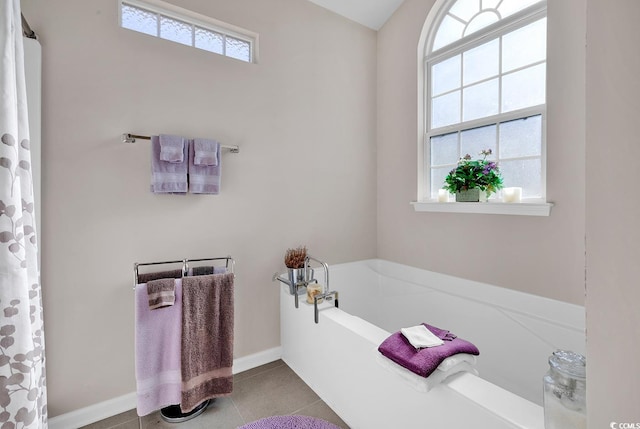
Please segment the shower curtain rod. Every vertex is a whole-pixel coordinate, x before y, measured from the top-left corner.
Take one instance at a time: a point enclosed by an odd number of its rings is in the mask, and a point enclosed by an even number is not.
[[[135,143],[136,139],[151,140],[151,136],[137,135],[129,133],[123,133],[122,136],[123,143]],[[239,147],[235,145],[228,145],[220,144],[221,148],[230,150],[231,153],[239,153]]]
[[[23,14],[21,12],[22,25],[23,35],[28,38],[34,39],[38,39],[36,34],[31,28]]]

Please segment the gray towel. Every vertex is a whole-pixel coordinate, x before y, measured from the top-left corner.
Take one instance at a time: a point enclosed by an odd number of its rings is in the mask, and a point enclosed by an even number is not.
[[[139,274],[138,277],[138,283],[140,284],[149,282],[153,280],[172,278],[174,279],[182,277],[182,269],[177,269],[175,270],[149,273]]]
[[[174,305],[175,301],[175,279],[171,278],[165,278],[147,282],[147,287],[148,301],[150,310],[161,308]]]
[[[159,135],[160,151],[160,160],[162,161],[174,163],[181,163],[185,160],[184,153],[184,138],[179,136],[167,135]]]
[[[152,170],[151,191],[155,193],[169,193],[186,194],[188,187],[187,177],[188,169],[188,144],[184,144],[183,153],[183,162],[170,162],[162,161],[160,157],[161,148],[158,136],[151,136],[151,143],[152,147],[151,154],[151,164]]]
[[[196,276],[216,274],[223,274],[227,272],[226,267],[203,266],[199,266],[201,267],[196,267],[189,269],[188,276]]]
[[[189,149],[189,192],[196,194],[212,194],[216,195],[220,193],[221,170],[220,145],[217,146],[217,157],[218,161],[216,166],[196,165],[195,162],[195,155],[194,142],[191,140],[188,145]]]
[[[232,273],[201,276],[184,277],[182,281],[183,304],[182,325],[182,398],[180,406],[183,412],[189,412],[206,399],[231,395],[233,387],[232,367],[233,363],[234,319],[234,277]]]

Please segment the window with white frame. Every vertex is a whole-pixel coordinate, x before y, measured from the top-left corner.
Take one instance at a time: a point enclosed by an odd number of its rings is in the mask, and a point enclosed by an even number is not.
[[[522,198],[542,202],[546,197],[545,160],[546,70],[546,0],[450,0],[445,1],[428,34],[425,49],[424,67],[425,73],[425,131],[422,151],[424,160],[420,200],[425,201],[436,199],[446,176],[467,153],[478,159],[480,151],[491,148],[492,154],[488,159],[496,161],[502,173],[505,187],[522,187]]]
[[[255,62],[255,52],[257,35],[249,31],[172,5],[158,0],[120,0],[120,23],[122,27],[146,34],[208,51],[247,62]]]

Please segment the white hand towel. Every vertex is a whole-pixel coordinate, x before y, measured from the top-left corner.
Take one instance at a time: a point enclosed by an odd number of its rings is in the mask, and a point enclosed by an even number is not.
[[[439,338],[430,331],[423,325],[420,325],[401,329],[402,334],[404,335],[414,348],[418,349],[421,348],[426,348],[439,346],[444,344],[444,341]]]

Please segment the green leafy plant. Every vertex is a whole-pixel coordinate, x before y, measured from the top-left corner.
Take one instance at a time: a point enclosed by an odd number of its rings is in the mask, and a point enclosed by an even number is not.
[[[446,177],[443,189],[453,193],[477,188],[486,192],[488,196],[500,189],[503,188],[503,181],[498,167],[495,162],[487,160],[487,156],[492,154],[492,149],[485,149],[479,155],[483,155],[483,159],[473,160],[469,154],[460,159],[456,168],[452,169]]]

